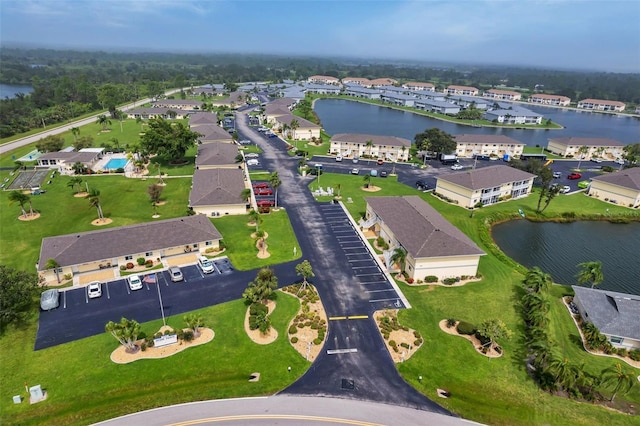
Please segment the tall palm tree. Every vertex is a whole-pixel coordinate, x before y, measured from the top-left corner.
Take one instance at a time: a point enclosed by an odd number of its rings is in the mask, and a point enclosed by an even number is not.
[[[257,230],[255,234],[260,248],[264,255],[265,242],[264,244],[265,232],[266,231],[261,230]]]
[[[299,122],[297,119],[293,119],[289,124],[289,128],[290,128],[292,134],[291,139],[297,139],[296,134],[296,130],[300,127]]]
[[[256,233],[259,229],[259,224],[262,220],[260,213],[253,209],[249,212],[249,218],[255,223],[256,231]]]
[[[560,385],[565,390],[571,389],[575,385],[577,378],[576,370],[567,357],[553,357],[548,364],[549,371],[556,380],[556,385]]]
[[[252,191],[248,188],[246,188],[242,190],[240,195],[243,201],[248,202],[249,199],[250,201]]]
[[[278,205],[278,187],[281,186],[282,182],[279,177],[278,172],[274,172],[270,175],[269,182],[275,191],[275,206],[277,209]]]
[[[394,251],[390,259],[391,264],[397,263],[400,267],[401,268],[401,272],[404,272],[406,258],[407,256],[407,252],[404,248],[400,247],[399,247],[394,250]]]
[[[59,274],[59,269],[60,265],[59,264],[55,259],[51,258],[46,260],[45,269],[53,269],[55,273],[58,283],[62,282],[61,281]]]
[[[589,147],[585,146],[581,146],[578,150],[578,152],[580,155],[578,164],[577,169],[580,169],[580,166],[584,156],[588,151],[589,153]]]
[[[96,121],[99,125],[101,125],[103,130],[107,130],[109,125],[111,124],[111,120],[104,114],[100,115],[99,115]]]
[[[367,147],[368,153],[368,157],[370,160],[371,156],[372,148],[374,144],[372,140],[367,140],[365,144],[366,148]]]
[[[78,190],[74,192],[77,193],[81,191],[81,185],[83,181],[81,177],[77,176],[74,176],[68,181],[67,186],[73,189],[75,189],[76,185],[78,186]]]
[[[287,123],[283,123],[281,127],[281,130],[284,138],[288,138],[288,134],[287,136],[288,131],[290,128],[288,124]]]
[[[19,204],[22,212],[22,216],[27,219],[27,213],[25,209],[25,204],[30,201],[30,196],[21,192],[16,190],[11,192],[8,197],[10,204],[17,203]]]
[[[621,363],[617,362],[614,366],[609,367],[603,370],[601,374],[602,384],[606,386],[610,386],[613,385],[613,393],[610,400],[611,403],[619,392],[626,394],[634,385],[636,381],[637,381],[633,372],[623,370]]]
[[[77,141],[78,136],[80,133],[80,128],[76,127],[73,127],[69,130],[72,132],[74,139],[74,141]]]
[[[523,282],[524,287],[528,290],[538,293],[547,293],[551,287],[552,283],[552,279],[550,275],[543,272],[540,268],[536,266],[531,269],[527,273]]]
[[[602,269],[602,261],[592,261],[590,262],[585,262],[578,264],[578,267],[583,268],[577,275],[579,285],[589,282],[591,283],[591,288],[593,288],[601,283],[604,279]]]
[[[104,217],[100,201],[100,192],[97,188],[92,188],[89,194],[90,207],[94,207],[97,209],[98,215],[98,219],[100,220],[104,220]]]
[[[364,177],[363,179],[365,183],[365,187],[368,188],[369,188],[371,180],[371,176],[370,173],[367,173]]]
[[[119,121],[121,130],[121,134],[123,131],[123,121],[127,116],[127,114],[121,110],[116,109],[113,114],[113,117]]]
[[[235,159],[235,163],[240,163],[240,164],[244,163],[245,159],[243,155],[239,153],[239,154],[236,155]]]

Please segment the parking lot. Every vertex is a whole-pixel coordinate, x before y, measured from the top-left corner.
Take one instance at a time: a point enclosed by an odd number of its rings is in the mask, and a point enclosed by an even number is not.
[[[344,254],[343,257],[356,278],[357,282],[361,285],[373,310],[389,308],[400,308],[404,306],[398,294],[376,262],[360,235],[354,228],[345,211],[338,204],[324,203],[320,207],[321,214],[326,224],[330,227]]]
[[[181,267],[184,281],[172,282],[166,270],[142,273],[138,274],[143,282],[142,289],[134,291],[130,289],[126,277],[111,281],[101,283],[102,296],[93,299],[89,299],[86,287],[63,291],[60,295],[60,305],[57,309],[40,312],[40,319],[35,345],[36,350],[64,343],[104,332],[104,326],[109,321],[119,321],[122,316],[143,323],[160,317],[160,299],[162,299],[165,316],[169,316],[234,299],[239,298],[254,274],[245,272],[237,272],[227,257],[213,260],[215,271],[206,275],[195,265]],[[155,276],[155,280],[145,278]],[[172,324],[179,327],[183,324]]]

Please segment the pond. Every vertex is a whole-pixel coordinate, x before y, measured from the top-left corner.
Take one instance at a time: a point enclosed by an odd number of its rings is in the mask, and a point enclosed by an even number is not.
[[[584,262],[600,260],[603,264],[604,281],[597,288],[640,295],[640,223],[636,222],[628,224],[614,224],[602,221],[580,221],[571,223],[533,222],[526,220],[517,220],[495,225],[492,230],[492,235],[495,242],[507,255],[528,268],[537,266],[552,276],[555,282],[567,285],[577,285],[576,275],[579,271],[577,264]]]
[[[547,146],[548,138],[571,137],[586,137],[609,138],[626,144],[637,143],[640,135],[640,118],[631,116],[621,116],[537,106],[525,105],[530,109],[544,114],[545,118],[549,118],[567,128],[554,130],[499,128],[488,127],[476,128],[443,121],[409,112],[376,105],[346,100],[332,99],[320,99],[315,102],[314,109],[321,121],[323,128],[331,135],[342,133],[359,133],[396,136],[413,140],[415,135],[427,129],[435,127],[451,134],[491,134],[507,136],[531,146]]]

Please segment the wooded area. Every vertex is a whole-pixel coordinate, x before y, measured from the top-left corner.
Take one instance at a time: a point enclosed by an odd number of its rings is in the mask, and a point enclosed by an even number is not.
[[[525,68],[471,65],[439,66],[416,62],[384,63],[363,60],[259,55],[221,54],[121,53],[64,51],[60,50],[3,48],[0,54],[0,82],[7,84],[22,84],[34,86],[32,95],[0,100],[0,137],[6,137],[39,127],[63,121],[102,109],[114,111],[117,104],[156,95],[169,88],[216,83],[223,83],[231,86],[241,82],[256,81],[280,82],[284,79],[303,79],[315,74],[328,75],[342,78],[347,76],[372,78],[389,77],[402,81],[434,82],[439,90],[450,84],[469,85],[484,89],[500,85],[531,93],[538,86],[538,91],[568,96],[574,101],[585,98],[616,100],[631,104],[640,104],[640,74],[626,74],[574,71],[559,71]]]

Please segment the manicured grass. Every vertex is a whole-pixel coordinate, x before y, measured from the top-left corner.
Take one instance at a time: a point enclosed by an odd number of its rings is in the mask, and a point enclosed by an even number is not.
[[[0,401],[0,423],[4,425],[16,424],[27,425],[77,425],[93,423],[120,415],[171,404],[208,399],[272,394],[292,383],[308,368],[309,364],[287,341],[287,325],[298,310],[299,302],[292,296],[277,291],[277,306],[271,317],[272,323],[278,334],[277,340],[270,345],[258,345],[249,339],[243,328],[246,305],[240,300],[196,311],[203,316],[205,326],[214,329],[215,337],[212,342],[186,350],[168,358],[136,361],[130,364],[118,365],[110,361],[110,354],[118,345],[117,341],[107,333],[35,352],[33,347],[37,326],[36,317],[23,327],[9,331],[0,337],[0,394],[5,395]],[[25,381],[31,386],[41,384],[48,394],[47,400],[31,406],[27,399],[22,404],[14,405],[10,396],[20,394],[25,397]],[[143,324],[142,329],[146,334],[153,334],[163,325],[161,320]],[[186,327],[182,315],[167,318],[167,323],[176,328]],[[261,379],[253,384],[247,381],[252,372],[261,372]],[[286,372],[291,365],[291,373]]]
[[[72,189],[66,186],[70,177],[57,175],[50,185],[45,184],[46,194],[31,196],[33,207],[42,215],[39,219],[26,222],[17,219],[21,212],[18,204],[10,205],[8,200],[9,192],[5,191],[0,192],[0,231],[3,247],[12,249],[0,250],[0,263],[9,266],[33,272],[38,257],[41,243],[43,237],[79,232],[152,221],[153,209],[147,193],[147,187],[156,180],[127,179],[121,176],[93,175],[83,177],[83,181],[88,183],[90,189],[95,188],[100,190],[100,199],[105,216],[112,219],[114,223],[99,228],[90,224],[97,216],[96,208],[91,208],[88,199],[74,197]],[[161,219],[186,216],[189,190],[191,178],[164,179],[167,184],[164,188],[161,199],[167,203],[157,207]]]
[[[212,221],[224,237],[223,241],[227,249],[225,253],[229,258],[236,269],[243,270],[249,270],[265,266],[286,262],[300,258],[302,254],[297,240],[289,221],[286,210],[281,210],[261,215],[263,222],[259,224],[259,229],[264,231],[269,235],[265,242],[268,246],[267,251],[272,255],[268,258],[260,260],[257,256],[256,239],[251,238],[251,234],[255,232],[255,226],[248,226],[249,219],[247,215],[241,216],[229,216],[217,218]],[[296,256],[293,255],[293,247],[297,247]]]

